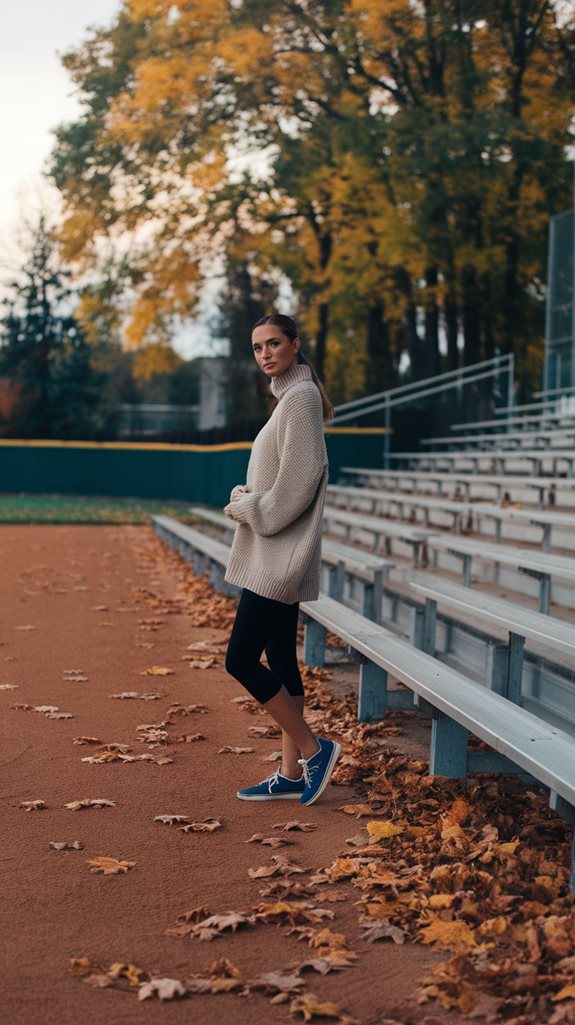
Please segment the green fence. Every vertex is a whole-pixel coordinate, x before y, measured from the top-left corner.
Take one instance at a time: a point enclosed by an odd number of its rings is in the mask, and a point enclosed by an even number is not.
[[[251,448],[250,442],[212,446],[5,440],[0,440],[0,491],[6,493],[32,493],[172,499],[221,506],[228,501],[231,487],[244,481]],[[337,481],[341,465],[382,466],[383,431],[379,429],[328,429],[326,439],[330,464],[330,481]]]

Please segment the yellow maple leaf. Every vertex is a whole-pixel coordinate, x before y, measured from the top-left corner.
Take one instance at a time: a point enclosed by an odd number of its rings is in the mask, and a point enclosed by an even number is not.
[[[399,826],[388,820],[382,821],[372,820],[367,823],[367,830],[371,837],[386,838],[401,834],[404,830],[404,826]]]
[[[101,856],[87,861],[91,871],[96,873],[101,872],[105,875],[127,873],[131,867],[135,866],[137,862],[125,861],[121,861],[112,857],[106,856]]]
[[[463,921],[444,921],[436,918],[420,932],[423,943],[428,944],[434,943],[442,949],[458,952],[477,946],[473,930]]]

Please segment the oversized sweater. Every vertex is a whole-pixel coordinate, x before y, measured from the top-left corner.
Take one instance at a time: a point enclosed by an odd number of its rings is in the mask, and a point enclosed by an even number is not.
[[[312,379],[310,368],[304,364],[296,364],[272,380],[272,392],[279,401],[269,420],[254,441],[247,472],[247,493],[241,494],[232,501],[233,518],[238,521],[225,576],[226,581],[287,604],[318,599],[319,592],[323,509],[328,478],[328,465],[323,426],[323,411],[320,393]]]

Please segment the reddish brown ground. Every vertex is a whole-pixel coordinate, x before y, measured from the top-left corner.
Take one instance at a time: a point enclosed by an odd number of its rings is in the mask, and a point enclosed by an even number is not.
[[[278,742],[249,738],[248,729],[256,720],[231,700],[243,691],[222,669],[193,670],[181,659],[191,641],[226,637],[226,630],[191,627],[187,614],[153,612],[153,594],[162,602],[176,592],[174,568],[148,527],[4,526],[0,528],[1,574],[0,684],[18,684],[18,690],[0,690],[2,862],[0,1022],[4,1025],[119,1025],[235,1022],[273,1025],[290,1022],[289,1004],[272,1006],[265,995],[205,995],[160,1004],[156,999],[139,1002],[135,992],[93,988],[69,973],[70,958],[86,957],[105,965],[128,961],[155,975],[184,979],[190,973],[205,972],[216,958],[228,957],[248,980],[265,971],[284,971],[312,954],[283,928],[263,925],[206,943],[163,935],[182,912],[205,903],[213,912],[251,909],[260,899],[261,881],[249,879],[248,869],[268,862],[273,850],[244,842],[255,832],[270,834],[273,824],[295,818],[317,824],[315,832],[294,834],[294,846],[282,850],[304,867],[328,867],[360,824],[337,810],[360,795],[354,788],[331,786],[318,804],[304,810],[295,802],[250,804],[237,801],[234,790],[259,779],[270,769],[262,760]],[[429,1004],[417,1005],[417,981],[442,957],[419,945],[369,944],[359,937],[356,890],[343,882],[334,888],[347,899],[330,905],[320,898],[315,903],[335,910],[334,931],[343,933],[359,956],[355,966],[326,976],[305,973],[309,988],[323,1000],[332,1000],[360,1023],[463,1021]],[[153,749],[174,759],[172,764],[135,763],[87,764],[81,761],[92,749],[72,743],[75,737],[87,736],[130,745],[137,754],[148,749],[136,740],[136,726],[159,721],[171,703],[206,703],[210,713],[186,717],[176,732],[204,732],[205,741]],[[224,828],[213,834],[187,834],[154,821],[154,816],[171,813],[222,818]],[[92,875],[85,861],[103,855],[137,862],[127,876]],[[74,714],[72,719],[51,720],[36,712],[10,709],[12,703],[53,704]],[[64,804],[88,797],[113,799],[117,807],[69,811]],[[160,700],[111,700],[109,694],[125,691],[159,692]],[[48,843],[81,840],[84,849],[56,853]],[[217,754],[223,745],[253,746],[254,755]],[[175,670],[168,678],[142,675],[151,664]],[[71,682],[62,677],[65,669],[82,669],[89,682]],[[27,812],[19,807],[21,800],[44,800],[46,810]],[[157,630],[142,629],[141,620],[155,617],[163,621]]]

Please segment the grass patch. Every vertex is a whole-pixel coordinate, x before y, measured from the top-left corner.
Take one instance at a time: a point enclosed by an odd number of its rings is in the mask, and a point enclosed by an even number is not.
[[[54,524],[75,523],[98,524],[148,524],[152,515],[168,515],[185,522],[192,522],[188,502],[131,498],[17,494],[0,494],[0,523],[8,524],[25,523],[33,524],[50,523]]]

